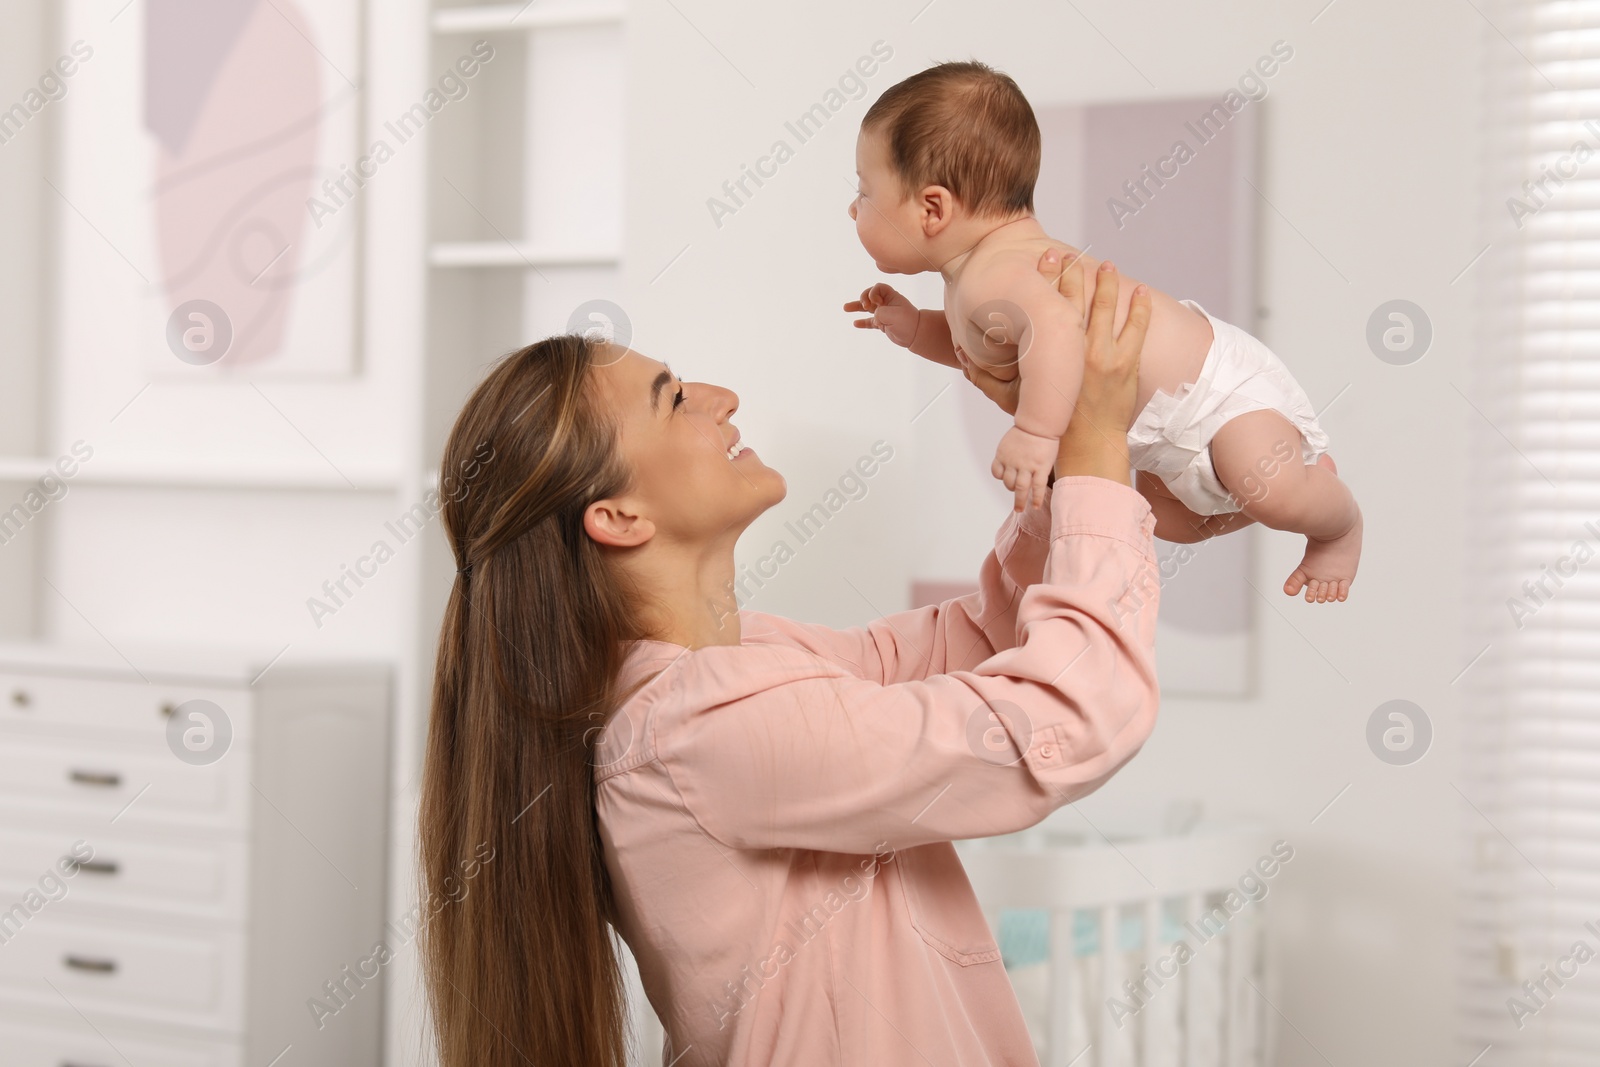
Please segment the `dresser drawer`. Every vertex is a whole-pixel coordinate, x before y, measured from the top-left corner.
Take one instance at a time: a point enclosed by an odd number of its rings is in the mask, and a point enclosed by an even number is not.
[[[30,815],[69,819],[76,825],[117,825],[132,828],[143,825],[200,826],[245,831],[250,807],[248,751],[232,751],[216,763],[194,767],[171,754],[10,737],[0,737],[0,807],[25,811]],[[0,823],[15,825],[14,819],[0,817]]]
[[[129,1036],[117,1031],[103,1029],[103,1036],[81,1020],[63,1020],[58,1027],[16,1023],[0,1018],[0,1049],[4,1049],[4,1067],[126,1067],[130,1062],[141,1067],[243,1067],[242,1048],[236,1044],[195,1042],[174,1038],[165,1040]]]
[[[50,900],[51,913],[72,914],[83,908],[129,908],[177,916],[241,923],[245,918],[248,858],[246,844],[235,839],[192,846],[143,840],[123,828],[124,818],[113,824],[102,823],[82,834],[0,826],[0,902],[20,901],[30,889]],[[60,862],[87,854],[89,858],[69,877],[62,877]],[[48,872],[57,876],[39,884]],[[73,852],[78,840],[87,846]]]
[[[347,972],[393,936],[383,924],[389,859],[394,671],[391,665],[282,650],[223,647],[140,645],[118,642],[142,677],[99,641],[92,646],[0,641],[0,1067],[373,1067],[382,1062],[384,981]],[[227,726],[226,745],[195,746],[198,724],[177,712],[188,701],[216,704]],[[340,983],[339,1010],[321,1029],[307,999],[327,999],[329,982]]]
[[[179,706],[190,700],[207,700],[222,709],[235,742],[248,742],[253,728],[249,692],[245,690],[157,682],[152,684],[0,671],[0,730],[78,738],[109,737],[163,741],[172,715]]]
[[[64,921],[45,909],[30,919],[0,947],[0,996],[13,1003],[28,1001],[47,1008],[59,1007],[63,999],[92,1018],[115,1017],[236,1032],[243,1028],[244,931],[226,928],[180,932],[78,919]]]

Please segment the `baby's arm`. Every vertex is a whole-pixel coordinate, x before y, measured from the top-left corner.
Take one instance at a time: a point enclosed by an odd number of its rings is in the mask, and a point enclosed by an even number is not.
[[[918,326],[909,350],[913,353],[937,363],[959,369],[960,365],[954,354],[954,344],[945,314],[942,310],[920,309],[918,313]]]
[[[1066,430],[1072,417],[1083,378],[1085,341],[1082,323],[1075,309],[1033,274],[1019,302],[1024,315],[1023,331],[1018,346],[1018,372],[1021,379],[1016,424],[1023,431],[1058,440]]]
[[[1059,441],[1072,417],[1082,380],[1085,343],[1081,316],[1073,305],[1066,301],[1035,272],[1000,269],[964,279],[963,304],[973,308],[972,323],[995,345],[1015,346],[1017,354],[1018,402],[1013,428],[1001,438],[991,472],[1015,492],[1018,511],[1029,502],[1042,505],[1045,486],[1057,455]]]

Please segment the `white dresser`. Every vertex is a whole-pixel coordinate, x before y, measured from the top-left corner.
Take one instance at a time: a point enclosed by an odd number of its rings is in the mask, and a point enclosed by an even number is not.
[[[0,1066],[17,1067],[376,1067],[380,1062],[384,964],[373,952],[382,942],[394,953],[415,952],[409,930],[384,925],[391,673],[386,663],[280,660],[201,650],[81,648],[0,643]]]

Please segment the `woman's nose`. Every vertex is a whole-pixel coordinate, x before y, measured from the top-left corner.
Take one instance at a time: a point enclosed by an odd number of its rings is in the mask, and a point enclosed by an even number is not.
[[[856,205],[854,199],[848,204],[847,213],[851,220],[856,220],[857,215]]]
[[[722,418],[731,417],[738,409],[739,399],[736,393],[727,388],[706,383],[689,395],[693,399],[699,399],[705,404],[706,408],[716,413]]]

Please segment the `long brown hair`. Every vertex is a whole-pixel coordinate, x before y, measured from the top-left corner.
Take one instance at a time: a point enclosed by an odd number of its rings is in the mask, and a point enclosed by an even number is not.
[[[437,651],[417,828],[423,921],[418,942],[441,1067],[626,1067],[626,1005],[621,967],[611,933],[612,900],[596,822],[593,750],[607,715],[622,702],[617,683],[629,640],[640,637],[640,590],[581,526],[587,504],[626,490],[631,475],[617,448],[618,426],[596,399],[592,367],[621,351],[573,334],[546,338],[501,358],[472,393],[457,418],[444,449],[440,485],[442,526],[460,569],[446,605]]]

